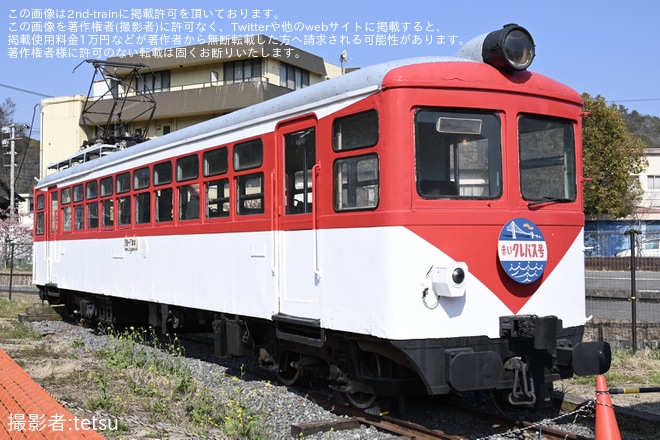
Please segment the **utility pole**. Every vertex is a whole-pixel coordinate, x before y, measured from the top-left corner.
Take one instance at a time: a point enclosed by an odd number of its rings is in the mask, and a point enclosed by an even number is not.
[[[25,129],[29,128],[27,125],[14,123],[10,125],[2,127],[2,133],[10,133],[10,138],[1,142],[4,148],[8,142],[10,146],[10,176],[9,180],[10,190],[10,196],[9,200],[10,214],[12,217],[15,213],[15,141],[17,138],[15,137],[16,129]]]

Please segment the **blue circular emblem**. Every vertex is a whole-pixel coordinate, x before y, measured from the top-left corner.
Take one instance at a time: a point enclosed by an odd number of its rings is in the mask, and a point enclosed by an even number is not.
[[[517,218],[508,222],[501,230],[498,242],[498,253],[501,266],[510,278],[521,284],[529,284],[534,282],[542,276],[547,263],[547,244],[541,231],[533,222],[524,218]]]

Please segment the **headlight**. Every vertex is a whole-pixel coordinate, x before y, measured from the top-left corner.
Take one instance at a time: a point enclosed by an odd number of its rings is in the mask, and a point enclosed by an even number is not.
[[[519,71],[526,70],[531,64],[535,55],[535,45],[530,33],[525,29],[515,24],[507,24],[500,30],[492,32],[486,36],[483,42],[482,51],[483,61],[499,69],[509,71]]]

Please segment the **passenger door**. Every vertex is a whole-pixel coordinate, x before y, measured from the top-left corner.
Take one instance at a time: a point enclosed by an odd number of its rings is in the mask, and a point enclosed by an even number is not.
[[[280,125],[277,130],[278,158],[277,189],[278,193],[276,210],[279,228],[279,289],[280,313],[308,319],[318,319],[320,315],[320,273],[317,249],[317,225],[316,186],[318,167],[316,160],[316,118],[308,117],[303,119]]]

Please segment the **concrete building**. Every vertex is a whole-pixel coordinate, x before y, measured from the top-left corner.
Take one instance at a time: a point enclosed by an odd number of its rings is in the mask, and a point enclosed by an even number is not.
[[[270,99],[342,74],[341,67],[326,62],[316,55],[282,43],[264,35],[258,35],[234,40],[162,50],[127,57],[88,61],[102,75],[92,80],[90,97],[76,96],[46,99],[42,101],[41,121],[42,135],[40,162],[40,178],[56,169],[70,166],[106,151],[94,151],[94,142],[106,139],[109,130],[121,138],[124,134],[141,138],[153,138]]]

